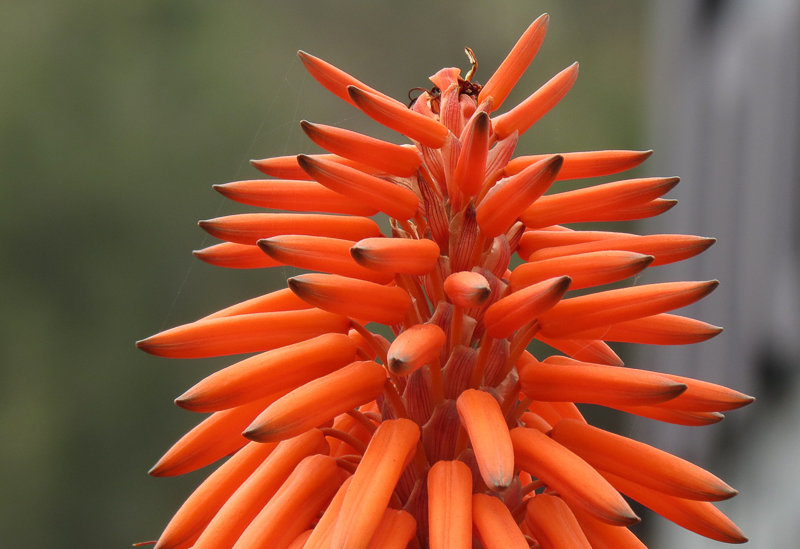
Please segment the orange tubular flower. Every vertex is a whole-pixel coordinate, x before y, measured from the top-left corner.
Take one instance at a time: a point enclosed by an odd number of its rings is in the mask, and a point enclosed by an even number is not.
[[[222,195],[246,205],[290,212],[239,214],[200,222],[203,230],[224,241],[194,253],[206,263],[237,269],[289,265],[315,271],[290,278],[288,288],[259,296],[138,342],[142,350],[163,357],[196,358],[253,353],[199,382],[175,401],[190,412],[214,412],[171,447],[150,474],[169,477],[199,469],[234,453],[187,499],[158,540],[157,549],[331,548],[342,549],[481,547],[485,549],[645,547],[626,527],[638,521],[621,492],[689,530],[717,540],[739,544],[747,539],[713,504],[737,493],[716,476],[659,449],[589,426],[574,402],[594,404],[673,424],[699,426],[720,422],[723,413],[751,403],[751,396],[703,381],[625,367],[608,342],[672,345],[702,342],[720,333],[722,328],[671,313],[710,294],[717,281],[633,285],[629,279],[649,267],[689,259],[713,245],[714,239],[680,234],[636,235],[562,225],[638,219],[662,213],[676,204],[665,196],[679,181],[673,177],[632,178],[564,192],[558,181],[619,174],[644,162],[652,152],[615,150],[514,156],[518,138],[565,97],[578,75],[577,63],[559,73],[516,107],[504,103],[541,46],[550,22],[546,14],[534,21],[484,87],[473,79],[478,62],[468,48],[472,68],[464,78],[458,68],[443,69],[430,78],[435,86],[405,106],[319,58],[298,53],[309,74],[332,93],[408,140],[400,145],[331,126],[302,121],[303,132],[329,153],[253,160],[253,166],[274,179],[255,179],[214,186]],[[525,349],[534,338],[556,350],[549,356],[534,356]],[[386,225],[369,218],[380,213],[391,218]],[[515,252],[523,263],[509,271]]]

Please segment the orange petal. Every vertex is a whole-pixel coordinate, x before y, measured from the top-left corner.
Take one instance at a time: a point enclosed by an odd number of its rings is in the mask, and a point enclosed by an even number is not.
[[[689,305],[711,293],[719,285],[718,280],[705,282],[681,282],[652,284],[606,291],[579,297],[563,300],[539,318],[542,334],[551,338],[567,338],[593,328],[615,324],[662,313]]]
[[[296,155],[255,160],[251,160],[251,164],[260,171],[275,178],[289,180],[287,183],[295,182],[298,183],[308,183],[306,173],[299,165]],[[333,154],[314,154],[316,155],[307,155],[312,158],[336,163],[353,168],[364,173],[371,174],[377,172],[374,167]],[[315,211],[313,207],[310,210]]]
[[[755,398],[723,386],[690,378],[668,374],[662,375],[677,382],[686,384],[689,388],[672,403],[660,405],[665,408],[683,411],[698,412],[714,412],[734,410],[754,402]]]
[[[383,391],[386,375],[384,368],[372,361],[353,362],[354,363],[310,382],[282,397],[272,404],[252,422],[244,434],[247,438],[261,442],[268,442],[287,439],[298,435],[309,429],[320,426],[338,415],[377,398]]]
[[[298,55],[303,63],[307,71],[325,88],[347,102],[355,105],[347,91],[348,86],[355,86],[381,96],[388,101],[393,101],[406,108],[403,104],[396,101],[381,93],[334,66],[314,56],[302,51],[298,51]]]
[[[310,340],[290,345],[254,356],[212,374],[194,386],[176,400],[176,404],[191,411],[202,412],[216,411],[241,405],[273,394],[284,393],[330,373],[354,361],[357,345],[345,334],[325,334]]]
[[[241,434],[242,430],[262,411],[274,401],[274,397],[270,396],[252,403],[213,414],[196,426],[171,447],[149,472],[150,476],[164,477],[181,475],[206,466],[242,448],[248,442]]]
[[[267,256],[257,246],[226,242],[202,249],[193,251],[193,255],[202,261],[212,265],[226,268],[243,269],[265,268],[279,266],[280,264]]]
[[[577,520],[565,502],[559,497],[541,494],[529,499],[527,504],[525,521],[542,549],[592,549]]]
[[[575,507],[570,507],[582,530],[593,549],[648,549],[628,528],[609,525],[594,519],[579,508]]]
[[[508,112],[498,117],[493,120],[494,132],[498,139],[504,139],[516,131],[521,135],[557,104],[571,88],[577,78],[578,72],[578,63],[576,62],[555,76],[525,100]]]
[[[201,320],[210,320],[216,318],[228,317],[249,314],[309,309],[311,306],[301,300],[288,288],[285,288],[280,290],[255,298],[234,305],[202,318]]]
[[[364,447],[368,444],[375,426],[372,422],[372,431],[367,431],[365,427],[359,423],[349,415],[343,414],[335,418],[333,424],[333,428],[353,437],[355,445],[354,447],[345,442],[340,438],[329,437],[329,443],[331,446],[331,451],[329,455],[333,457],[339,457],[356,454],[362,454],[364,449],[360,447],[362,443]],[[365,405],[360,407],[363,409],[369,405]],[[357,450],[355,446],[359,446]]]
[[[497,498],[484,494],[473,494],[472,499],[472,519],[473,525],[485,549],[528,549],[528,544],[506,505]]]
[[[371,539],[367,549],[405,549],[415,535],[417,527],[416,522],[412,515],[402,510],[386,509],[377,529]]]
[[[551,363],[549,359],[544,362],[534,362],[526,364],[520,371],[520,382],[526,395],[536,400],[575,402],[620,406],[639,406],[650,405],[666,401],[674,398],[686,390],[686,385],[671,380],[664,376],[646,371],[613,366],[597,365],[572,361],[568,364]]]
[[[510,336],[524,325],[535,320],[557,305],[570,286],[571,279],[565,276],[544,281],[522,289],[501,299],[489,307],[484,316],[484,321],[489,335],[497,339],[504,339]]]
[[[378,210],[335,192],[314,181],[256,180],[254,181],[242,181],[219,185],[213,185],[214,189],[233,201],[257,207],[303,212],[313,211],[364,216],[373,216]],[[298,179],[307,179],[307,175],[298,165],[295,156],[290,157],[298,172]]]
[[[280,489],[253,521],[234,545],[234,549],[284,549],[290,545],[296,537],[309,528],[313,520],[335,494],[341,483],[341,477],[335,460],[329,456],[315,455],[306,458],[299,464]]]
[[[551,427],[557,423],[562,419],[561,415],[552,407],[553,403],[537,401],[535,400],[529,404],[528,409],[530,412],[534,413],[544,419]],[[524,413],[522,417],[526,417]]]
[[[340,239],[355,240],[381,235],[380,229],[374,221],[368,218],[359,216],[337,216],[318,214],[284,214],[263,213],[259,214],[242,214],[223,217],[199,222],[199,226],[211,235],[222,240],[254,246],[260,239],[283,235],[303,235],[322,236]]]
[[[525,71],[539,50],[544,40],[549,23],[549,17],[546,13],[536,19],[519,39],[512,50],[479,92],[478,105],[491,96],[493,110],[499,108]]]
[[[327,454],[329,448],[325,438],[319,430],[313,429],[292,440],[279,443],[264,444],[264,446],[276,447],[267,460],[262,463],[239,488],[214,517],[192,549],[230,549],[260,512],[279,490],[302,460],[316,454]],[[258,443],[250,443],[249,445],[263,445]]]
[[[500,181],[492,187],[477,207],[477,221],[484,234],[489,237],[495,237],[506,232],[517,219],[548,190],[555,179],[563,161],[561,156],[555,155],[536,163],[514,176]]]
[[[542,418],[542,417],[535,413],[529,412],[524,412],[520,418],[520,420],[524,427],[536,429],[544,434],[548,434],[552,429],[552,424]]]
[[[658,266],[676,262],[693,257],[706,250],[714,243],[716,239],[687,235],[678,235],[672,234],[639,236],[616,233],[616,237],[571,244],[563,237],[572,235],[561,233],[550,232],[565,241],[565,245],[551,244],[558,247],[551,247],[532,252],[528,257],[528,262],[541,261],[555,258],[587,253],[611,250],[620,250],[653,256],[654,260],[651,266]],[[574,231],[576,235],[583,231]],[[523,242],[526,238],[527,233],[523,238]]]
[[[488,281],[480,274],[476,272],[466,271],[450,274],[444,282],[444,290],[454,305],[467,309],[479,307],[485,303],[491,295],[491,287]]]
[[[440,247],[433,241],[425,238],[421,239],[401,238],[365,238],[350,248],[350,254],[359,265],[372,270],[385,272],[410,274],[420,276],[430,274],[438,262],[440,254]]]
[[[308,175],[329,189],[375,208],[398,220],[408,220],[416,214],[420,201],[411,189],[361,172],[352,168],[332,162],[304,155],[298,155],[298,163]]]
[[[723,329],[695,319],[665,313],[616,324],[580,333],[575,337],[596,338],[602,338],[602,340],[657,345],[680,345],[696,343],[705,341],[721,333]]]
[[[348,335],[351,339],[357,345],[358,349],[362,351],[367,354],[370,360],[374,360],[377,355],[377,349],[373,348],[364,336],[354,329],[351,329],[348,333]]]
[[[601,215],[593,216],[595,221],[606,221],[611,222],[636,220],[649,218],[659,215],[668,211],[677,204],[677,200],[673,199],[665,199],[659,198],[646,203],[618,210],[610,209],[605,212]]]
[[[137,347],[153,355],[174,358],[199,358],[265,351],[306,340],[327,333],[347,333],[350,327],[349,320],[343,316],[316,309],[295,311],[285,311],[269,313],[247,314],[199,321],[170,329],[138,342]]]
[[[574,244],[634,236],[630,234],[605,231],[577,231],[556,225],[539,229],[527,229],[521,237],[518,250],[520,257],[527,261],[532,254],[544,248],[567,246]],[[588,250],[592,252],[601,250]]]
[[[743,543],[748,541],[741,530],[711,503],[677,498],[654,491],[604,471],[603,476],[616,488],[631,498],[682,527],[708,538],[728,543]]]
[[[305,545],[307,541],[310,537],[314,529],[309,529],[299,535],[286,549],[304,549]]]
[[[344,481],[312,532],[302,549],[329,549],[332,537],[334,528],[339,516],[344,498],[352,480],[351,476]]]
[[[423,366],[430,364],[439,357],[440,352],[446,341],[447,337],[443,329],[434,324],[420,324],[415,325],[399,334],[390,346],[388,353],[388,369],[396,375],[406,376]]]
[[[516,467],[520,468],[541,480],[567,500],[583,509],[595,518],[612,525],[627,526],[640,521],[619,493],[592,467],[573,453],[537,430],[522,428],[516,428],[511,431],[511,437],[514,448]]]
[[[320,271],[369,281],[381,284],[387,284],[395,278],[392,273],[380,272],[361,266],[351,257],[350,248],[356,243],[352,240],[348,240],[318,236],[284,235],[263,239],[258,242],[259,247],[274,260],[282,264],[304,269]]]
[[[585,419],[577,407],[573,402],[551,402],[549,403],[558,414],[563,418],[567,418],[574,419],[581,422],[586,423]]]
[[[482,478],[488,487],[496,491],[501,491],[509,486],[514,477],[514,450],[504,416],[499,404],[489,393],[469,388],[457,398],[458,414],[471,442]]]
[[[307,274],[289,278],[288,283],[290,288],[303,300],[317,307],[354,318],[363,319],[389,325],[401,324],[412,304],[410,296],[403,288],[382,286],[374,283],[335,275],[321,274]]]
[[[635,441],[571,419],[565,419],[555,425],[550,435],[552,439],[571,450],[597,469],[617,475],[654,490],[680,498],[704,501],[718,501],[733,497],[738,493],[714,475],[682,459],[643,443]]]
[[[401,177],[409,177],[415,174],[423,161],[415,148],[401,146],[340,128],[301,121],[301,126],[306,135],[319,146],[335,154],[376,168],[381,171]]]
[[[234,493],[272,452],[277,444],[267,444],[249,443],[211,474],[186,500],[167,526],[153,549],[186,549],[192,546],[208,524]]]
[[[409,419],[385,420],[375,433],[354,475],[350,488],[346,494],[334,532],[331,549],[365,549],[379,526],[381,519],[400,476],[416,450],[420,435],[419,427]]]
[[[688,426],[704,426],[714,424],[719,422],[725,417],[721,414],[716,412],[688,412],[663,408],[663,404],[652,406],[638,406],[634,407],[618,406],[609,406],[618,410],[635,415],[667,423]]]
[[[654,257],[626,251],[603,251],[552,258],[547,260],[530,262],[519,266],[512,273],[510,280],[511,289],[515,292],[523,288],[553,277],[566,275],[573,279],[569,289],[574,290],[606,284],[628,278],[637,274],[642,271],[653,262]],[[584,339],[607,339],[604,337],[588,337]]]
[[[491,124],[488,114],[480,112],[473,118],[465,129],[465,133],[455,172],[453,176],[455,185],[465,196],[476,196],[480,191],[485,177],[489,140],[491,132]]]
[[[521,214],[520,218],[527,227],[545,227],[556,224],[605,220],[610,210],[623,210],[647,203],[661,196],[673,188],[679,181],[678,177],[670,178],[654,178],[634,179],[592,186],[582,189],[549,195],[541,198]]]
[[[534,338],[552,347],[577,360],[587,362],[605,364],[615,366],[622,366],[625,364],[604,341],[598,340],[564,339],[552,339],[545,336],[540,332]]]
[[[472,474],[468,466],[459,461],[439,461],[433,465],[427,476],[428,497],[429,535],[430,549],[472,549]]]
[[[437,121],[410,110],[403,104],[358,86],[350,85],[347,90],[352,101],[360,110],[381,124],[400,133],[421,144],[436,149],[441,148],[449,132],[445,126]]]
[[[634,168],[651,156],[653,151],[607,150],[603,151],[595,151],[560,153],[565,160],[556,180],[566,180],[604,176],[614,174]],[[550,156],[546,154],[533,155],[517,157],[509,162],[505,168],[505,175],[510,176],[520,172],[532,164]]]

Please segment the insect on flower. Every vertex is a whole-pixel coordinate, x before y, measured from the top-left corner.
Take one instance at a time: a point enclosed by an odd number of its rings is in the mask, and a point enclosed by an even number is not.
[[[213,413],[177,442],[150,471],[153,476],[173,476],[196,470],[231,455],[184,503],[155,545],[159,549],[362,548],[643,548],[627,527],[639,521],[621,493],[697,534],[733,544],[747,539],[712,503],[737,494],[729,485],[697,466],[648,445],[588,425],[575,403],[590,403],[665,422],[697,427],[721,421],[721,413],[751,403],[752,397],[706,382],[625,367],[607,342],[671,345],[705,341],[722,329],[669,312],[708,296],[717,281],[666,283],[607,289],[572,298],[567,291],[598,287],[632,277],[646,268],[691,258],[711,246],[713,239],[675,234],[648,235],[572,230],[563,224],[641,219],[668,211],[676,202],[662,197],[679,182],[670,176],[630,179],[558,193],[558,181],[616,174],[641,164],[651,152],[605,151],[514,156],[517,139],[565,96],[578,75],[578,64],[568,67],[518,105],[502,113],[504,101],[539,49],[550,21],[546,14],[535,20],[484,86],[473,80],[477,61],[464,79],[457,68],[443,69],[430,78],[434,84],[407,107],[311,54],[298,53],[309,73],[328,90],[412,142],[403,146],[327,125],[301,122],[305,134],[330,154],[268,158],[252,164],[271,178],[214,186],[225,197],[252,206],[306,213],[250,213],[200,222],[202,229],[226,242],[195,252],[202,261],[234,269],[289,265],[317,272],[289,278],[288,288],[246,301],[137,343],[146,352],[176,359],[257,353],[205,378],[175,401],[186,410]],[[552,356],[536,357],[526,350],[534,338],[554,349]],[[380,212],[391,217],[391,235],[384,235],[371,217]],[[370,329],[371,323],[389,326],[393,342]],[[508,271],[514,252],[525,262]]]

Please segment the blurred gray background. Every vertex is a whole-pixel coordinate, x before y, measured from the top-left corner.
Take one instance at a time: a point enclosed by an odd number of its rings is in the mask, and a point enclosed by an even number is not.
[[[797,232],[796,205],[798,10],[795,1],[665,0],[648,2],[559,0],[341,1],[334,5],[309,0],[214,3],[191,0],[6,0],[0,4],[0,500],[0,547],[73,548],[128,547],[133,542],[155,539],[181,502],[208,473],[202,471],[175,479],[152,479],[145,472],[199,418],[174,406],[171,401],[207,373],[232,360],[169,361],[136,351],[133,341],[282,286],[290,270],[228,271],[197,262],[189,251],[213,244],[196,226],[197,220],[246,211],[212,191],[211,184],[258,177],[248,159],[315,151],[298,128],[299,119],[338,125],[398,140],[307,77],[295,54],[299,48],[318,55],[400,100],[442,66],[469,67],[461,48],[472,46],[481,64],[475,79],[484,82],[530,22],[543,11],[553,18],[545,45],[507,104],[513,105],[574,60],[582,62],[578,81],[563,103],[527,133],[517,149],[520,154],[601,149],[657,149],[637,175],[681,175],[685,179],[672,195],[682,202],[657,222],[640,225],[641,230],[717,236],[717,246],[678,269],[653,272],[652,280],[719,278],[723,285],[694,315],[728,329],[719,338],[687,352],[656,348],[628,361],[639,367],[685,372],[757,395],[758,404],[705,431],[663,429],[648,420],[615,419],[625,430],[712,468],[744,493],[721,507],[750,534],[753,547],[796,547],[798,536],[797,469],[791,467],[799,442],[794,377],[797,352]],[[654,549],[702,543],[702,539],[649,516],[640,532]]]

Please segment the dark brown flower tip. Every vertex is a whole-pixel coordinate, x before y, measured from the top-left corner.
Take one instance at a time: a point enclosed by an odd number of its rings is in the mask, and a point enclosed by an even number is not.
[[[305,119],[300,121],[300,127],[310,138],[312,133],[314,136],[318,133],[317,129],[317,125],[314,124]]]
[[[309,156],[301,154],[296,157],[298,164],[304,172],[313,178],[313,174],[319,171],[320,168],[317,162]]]
[[[157,349],[158,346],[152,341],[153,337],[151,337],[136,342],[135,344],[137,348],[147,353],[155,356],[159,356]]]

